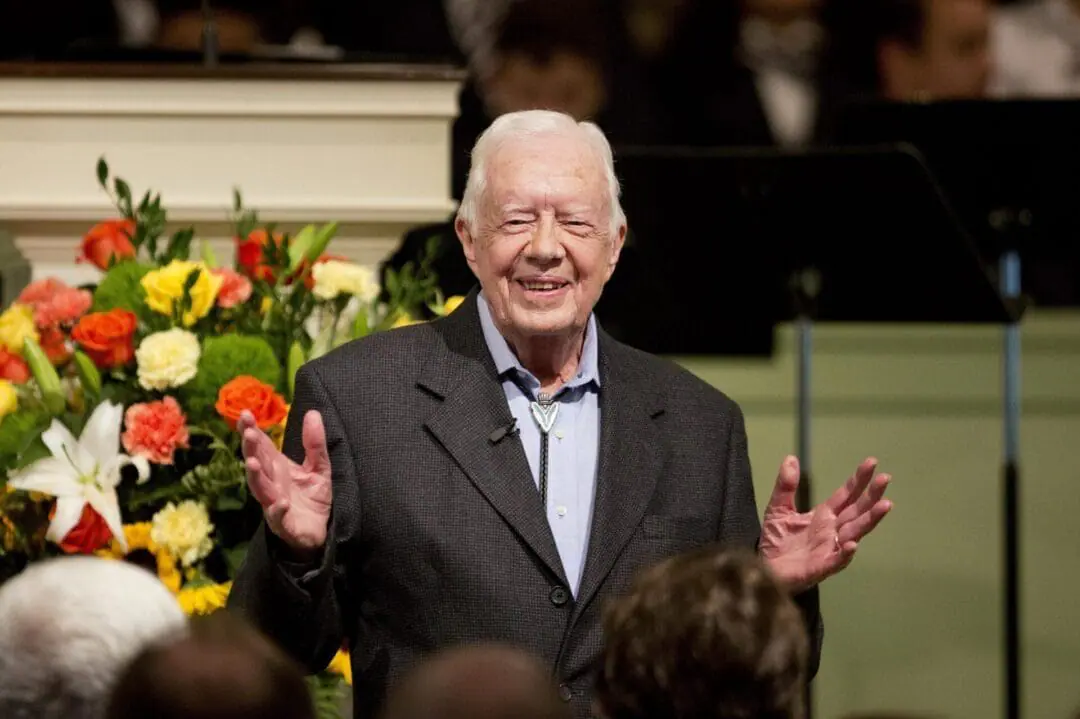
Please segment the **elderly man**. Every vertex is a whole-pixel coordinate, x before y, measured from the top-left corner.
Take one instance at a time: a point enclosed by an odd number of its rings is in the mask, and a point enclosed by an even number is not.
[[[591,310],[615,269],[626,231],[610,147],[598,128],[557,113],[534,111],[502,115],[480,138],[455,228],[480,286],[455,313],[439,321],[371,336],[310,363],[299,370],[283,456],[247,416],[240,421],[250,487],[266,515],[233,588],[232,601],[313,670],[324,667],[345,638],[352,649],[357,717],[375,717],[388,687],[427,652],[459,643],[498,640],[541,656],[557,676],[561,696],[580,718],[590,713],[591,671],[601,645],[602,600],[622,593],[639,570],[672,555],[711,543],[758,548],[774,573],[801,601],[817,647],[821,639],[815,584],[849,564],[859,542],[891,508],[883,496],[888,479],[868,459],[829,500],[808,514],[797,513],[793,502],[799,474],[795,458],[785,459],[762,526],[758,522],[741,411],[733,401],[679,367],[616,342],[604,333]]]

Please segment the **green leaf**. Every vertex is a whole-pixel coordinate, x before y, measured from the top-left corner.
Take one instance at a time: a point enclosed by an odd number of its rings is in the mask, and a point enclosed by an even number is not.
[[[361,338],[367,336],[370,332],[368,313],[368,307],[362,307],[358,312],[353,322],[352,335],[352,339]]]
[[[223,551],[225,560],[228,570],[230,576],[235,576],[242,564],[246,556],[248,549],[248,543],[244,542]]]
[[[335,237],[340,225],[336,221],[322,226],[317,230],[314,241],[306,253],[306,257],[309,262],[314,263],[325,251],[331,240]]]
[[[316,229],[314,225],[307,225],[298,232],[291,240],[288,246],[288,267],[289,271],[295,271],[308,256],[309,250],[311,249],[316,238]]]
[[[51,456],[51,452],[46,446],[40,436],[31,441],[27,448],[23,451],[15,465],[14,469],[22,469],[41,459]]]
[[[386,272],[385,281],[387,291],[391,298],[395,298],[400,293],[400,284],[397,273],[395,270],[387,268]]]
[[[114,186],[118,201],[118,207],[125,217],[131,218],[134,214],[132,210],[132,199],[130,187],[125,181],[119,178],[114,178]]]
[[[102,380],[100,372],[89,357],[80,351],[76,350],[73,355],[79,378],[84,389],[88,392],[95,398],[100,395],[102,384]]]
[[[237,498],[224,495],[222,495],[217,498],[215,505],[215,509],[220,512],[231,511],[238,511],[244,509],[244,502]]]
[[[238,188],[233,188],[233,207],[234,213],[240,213],[243,207],[243,204],[241,192]]]
[[[304,349],[299,341],[294,341],[289,350],[287,366],[287,379],[288,395],[291,402],[294,395],[296,373],[306,360]]]
[[[218,264],[216,256],[209,242],[203,239],[200,243],[200,253],[202,261],[210,268],[216,268]]]
[[[98,161],[96,168],[96,173],[99,183],[103,188],[107,187],[107,182],[109,174],[109,168],[103,155]]]

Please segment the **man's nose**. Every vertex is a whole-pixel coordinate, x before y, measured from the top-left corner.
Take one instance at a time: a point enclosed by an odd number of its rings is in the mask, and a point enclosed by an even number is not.
[[[541,217],[533,234],[527,251],[531,258],[543,261],[549,261],[562,258],[562,246],[558,239],[556,223],[554,217],[546,214]]]

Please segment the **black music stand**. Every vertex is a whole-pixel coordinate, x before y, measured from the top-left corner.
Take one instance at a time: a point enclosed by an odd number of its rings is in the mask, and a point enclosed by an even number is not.
[[[1080,252],[1074,238],[1080,233],[1080,203],[1076,202],[1075,189],[1080,183],[1080,100],[955,101],[920,104],[870,101],[852,103],[841,117],[836,140],[844,143],[907,142],[919,149],[983,251],[986,262],[997,265],[998,284],[1004,297],[1019,301],[1022,283],[1037,302],[1075,307],[1080,300]],[[1005,701],[1007,719],[1019,719],[1021,707],[1019,517],[1020,330],[1017,317],[1004,330],[1004,443],[1003,466]],[[1059,276],[1073,274],[1061,287],[1042,284],[1040,273],[1049,270]]]

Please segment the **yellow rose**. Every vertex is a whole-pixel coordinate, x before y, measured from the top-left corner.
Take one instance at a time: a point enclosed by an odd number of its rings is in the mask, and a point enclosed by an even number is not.
[[[177,598],[183,612],[189,616],[201,616],[208,615],[225,607],[232,584],[232,582],[227,582],[223,584],[211,584],[181,589]]]
[[[214,306],[219,291],[223,282],[223,276],[212,274],[206,264],[187,261],[174,260],[162,268],[149,272],[142,278],[141,283],[147,294],[147,304],[156,312],[167,315],[172,315],[174,302],[182,301],[185,282],[192,272],[199,270],[199,276],[190,292],[192,306],[182,317],[183,324],[188,327],[207,315]]]
[[[378,296],[379,290],[374,271],[368,267],[352,263],[335,260],[314,264],[311,271],[314,282],[313,293],[318,299],[331,300],[341,295],[350,295],[358,297],[363,303],[370,303]]]
[[[24,341],[28,336],[38,343],[40,337],[35,327],[33,317],[33,309],[29,306],[15,303],[0,315],[0,342],[8,351],[21,357],[23,353]]]
[[[0,379],[0,419],[16,411],[18,407],[18,396],[14,384],[8,380]]]
[[[446,300],[443,307],[444,315],[448,315],[453,312],[464,302],[465,298],[464,296],[456,295],[448,298]]]
[[[196,374],[201,351],[199,340],[192,332],[179,328],[174,328],[169,330],[152,334],[143,339],[135,353],[139,383],[144,389],[161,391],[170,388],[178,387],[190,381]]]
[[[171,502],[153,516],[150,537],[158,546],[166,550],[185,567],[190,567],[208,555],[214,546],[210,536],[214,528],[207,511],[201,504],[191,500],[186,500],[177,505]]]

